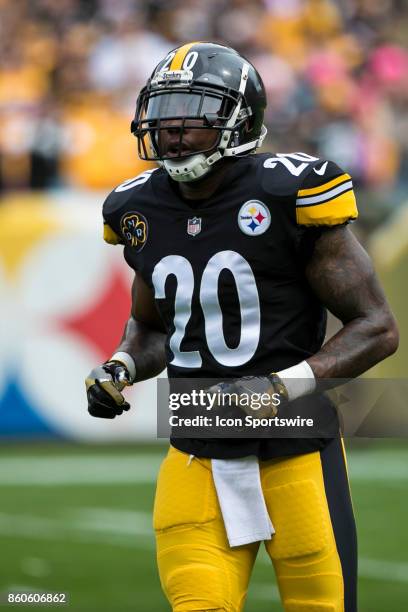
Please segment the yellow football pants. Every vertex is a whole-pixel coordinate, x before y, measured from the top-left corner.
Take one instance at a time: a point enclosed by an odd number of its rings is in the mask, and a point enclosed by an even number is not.
[[[308,454],[261,462],[261,481],[266,502],[276,533],[265,545],[274,566],[284,610],[288,612],[356,612],[356,550],[355,527],[340,440],[332,440],[326,449]],[[191,462],[186,454],[171,447],[159,473],[154,510],[154,526],[156,534],[158,567],[162,586],[174,612],[239,612],[243,610],[250,576],[260,543],[229,548],[213,481],[210,460],[195,457]]]

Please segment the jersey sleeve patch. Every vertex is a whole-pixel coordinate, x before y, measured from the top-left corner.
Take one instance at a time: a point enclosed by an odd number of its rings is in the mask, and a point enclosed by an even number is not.
[[[324,225],[332,226],[341,224],[357,218],[358,214],[352,181],[350,175],[343,172],[338,176],[315,186],[299,190],[297,195],[296,206],[296,217],[298,225]]]
[[[113,245],[122,244],[123,244],[123,241],[117,233],[112,229],[108,223],[104,222],[103,237],[105,241],[106,242]]]

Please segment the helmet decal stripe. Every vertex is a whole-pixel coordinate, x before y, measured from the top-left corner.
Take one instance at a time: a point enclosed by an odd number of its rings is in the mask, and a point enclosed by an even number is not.
[[[189,43],[184,45],[178,49],[170,65],[169,70],[180,70],[187,55],[190,50],[194,45],[199,44],[196,40],[195,42]]]
[[[239,92],[243,94],[245,93],[245,91],[247,83],[249,70],[250,67],[248,63],[244,63],[242,68],[240,85],[239,88]]]

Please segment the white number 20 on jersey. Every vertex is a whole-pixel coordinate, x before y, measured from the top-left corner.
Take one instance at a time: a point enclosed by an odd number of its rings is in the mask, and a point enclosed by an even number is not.
[[[239,254],[233,251],[221,251],[212,256],[205,267],[201,280],[199,291],[200,301],[205,321],[205,332],[208,347],[215,359],[224,366],[235,367],[248,362],[254,355],[259,342],[260,332],[260,312],[258,291],[252,270],[248,262]],[[198,350],[182,351],[181,346],[191,314],[191,307],[195,281],[192,265],[185,257],[177,255],[165,256],[155,267],[152,276],[156,299],[166,298],[165,289],[166,281],[169,275],[175,275],[177,282],[175,301],[174,329],[169,345],[174,357],[170,363],[175,366],[190,368],[201,368],[202,358]],[[241,332],[239,345],[234,348],[227,346],[223,331],[223,314],[219,303],[218,290],[219,277],[224,268],[234,276],[240,306],[241,320]]]

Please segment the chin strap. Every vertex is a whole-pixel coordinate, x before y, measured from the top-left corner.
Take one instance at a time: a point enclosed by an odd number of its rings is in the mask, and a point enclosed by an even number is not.
[[[204,154],[200,154],[189,156],[188,158],[175,160],[165,160],[160,163],[166,170],[172,179],[179,182],[188,182],[196,180],[202,177],[210,170],[212,164],[223,156],[218,151],[210,157],[219,156],[214,161],[209,163],[209,159]]]
[[[194,155],[184,159],[172,160],[167,160],[159,162],[160,167],[164,167],[173,180],[180,182],[188,182],[200,179],[207,174],[215,163],[224,157],[234,157],[249,152],[261,147],[267,133],[267,128],[263,125],[258,139],[232,148],[223,148],[219,147],[216,152],[207,157],[203,154]],[[228,139],[231,137],[228,134]]]
[[[267,129],[265,125],[262,125],[261,129],[261,133],[257,140],[234,147],[225,150],[224,155],[225,157],[236,156],[248,151],[261,147],[265,138],[267,134]]]

